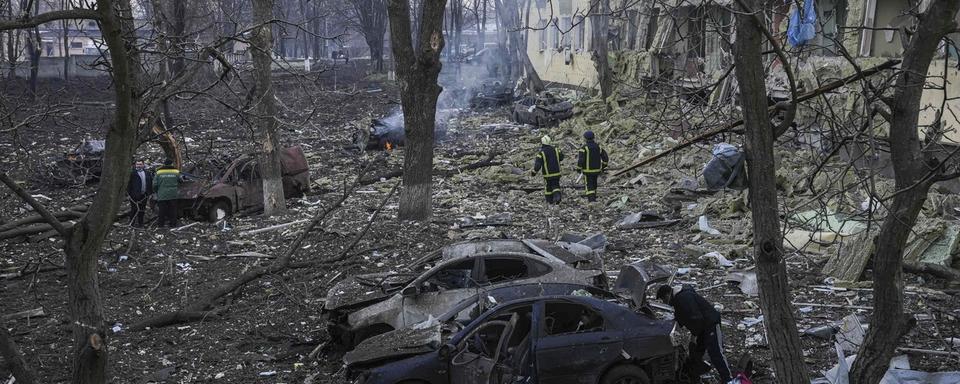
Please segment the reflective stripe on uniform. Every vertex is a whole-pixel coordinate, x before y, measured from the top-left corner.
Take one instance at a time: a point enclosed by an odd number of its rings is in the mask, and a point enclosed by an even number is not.
[[[559,164],[560,160],[559,151],[557,148],[554,148],[555,152],[555,158],[557,162],[557,171],[550,174],[549,165],[545,152],[541,151],[538,155],[543,161],[543,176],[544,178],[560,176],[561,172]]]
[[[582,173],[600,173],[601,169],[595,169],[591,168],[591,152],[589,146],[584,146],[582,150],[585,151],[584,164],[584,168],[582,169]],[[602,168],[602,163],[600,167]]]

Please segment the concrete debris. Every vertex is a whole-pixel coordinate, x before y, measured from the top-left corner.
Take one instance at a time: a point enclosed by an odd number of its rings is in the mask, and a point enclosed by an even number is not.
[[[721,235],[721,232],[713,228],[709,225],[707,217],[705,215],[701,215],[698,219],[698,227],[700,231],[706,233],[710,235],[717,236]]]
[[[858,350],[864,339],[865,335],[865,328],[857,315],[848,315],[841,320],[837,332],[835,336],[837,344],[846,352],[854,352]]]
[[[725,278],[726,282],[736,282],[741,292],[749,296],[758,296],[759,290],[757,281],[756,272],[750,271],[746,271],[742,272],[732,272],[727,274]]]
[[[729,260],[718,252],[714,251],[700,256],[700,259],[705,259],[709,261],[712,265],[725,268],[730,268],[736,266],[733,262]]]
[[[664,218],[655,212],[648,211],[637,213],[633,213],[620,220],[616,225],[617,228],[622,229],[633,229],[652,228],[669,226],[682,221],[678,219],[670,220]]]

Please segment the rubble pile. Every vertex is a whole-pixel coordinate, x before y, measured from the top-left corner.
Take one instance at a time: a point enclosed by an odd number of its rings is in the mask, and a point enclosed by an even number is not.
[[[369,221],[400,175],[404,149],[357,151],[353,133],[392,111],[396,88],[357,77],[358,88],[381,91],[329,92],[297,84],[277,89],[283,104],[283,143],[301,145],[310,167],[311,193],[288,201],[288,213],[270,218],[240,214],[215,222],[187,222],[176,230],[134,229],[119,221],[107,239],[100,276],[110,333],[113,382],[207,380],[330,383],[339,381],[342,351],[335,351],[323,308],[331,302],[330,288],[357,275],[418,276],[433,265],[425,262],[445,246],[459,242],[496,239],[575,239],[601,233],[606,240],[602,255],[602,272],[614,279],[623,266],[639,262],[672,267],[674,283],[693,285],[721,311],[727,352],[734,356],[751,355],[763,370],[769,356],[757,294],[748,190],[709,190],[702,174],[716,143],[740,144],[736,134],[697,144],[623,177],[601,176],[598,202],[588,204],[580,195],[584,187],[573,168],[583,132],[591,129],[609,154],[613,170],[671,148],[722,119],[725,113],[639,113],[643,99],[606,113],[607,102],[557,91],[558,96],[574,100],[576,115],[551,128],[514,124],[509,107],[460,110],[447,121],[447,137],[438,144],[434,161],[433,216],[426,224],[397,222],[398,198],[389,198],[378,219]],[[867,236],[878,228],[883,211],[837,160],[807,182],[816,153],[809,142],[789,137],[781,139],[778,155],[786,264],[806,361],[812,372],[826,372],[837,365],[836,344],[850,355],[873,307]],[[25,353],[51,367],[68,367],[69,332],[62,262],[55,237],[35,242],[21,238],[0,242],[0,299],[8,313],[44,308],[42,314],[6,321]],[[905,275],[906,309],[918,321],[901,346],[914,372],[958,371],[956,336],[960,337],[957,282],[927,273]],[[141,331],[129,330],[132,324],[188,306],[202,294],[279,256],[315,214],[329,207],[346,192],[346,202],[308,235],[285,272],[267,275],[222,298],[218,315],[198,322]],[[105,125],[89,119],[89,131],[65,132],[56,124],[35,132],[36,142],[55,143],[58,148],[0,151],[0,163],[55,211],[84,203],[93,191],[91,184],[47,190],[30,163],[103,133]],[[252,149],[247,130],[224,128],[240,126],[237,118],[206,104],[187,111],[181,128],[190,161],[202,166]],[[959,266],[956,196],[938,193],[931,197],[908,248],[908,262],[952,268]],[[544,204],[542,177],[529,175],[543,134],[549,135],[566,157],[562,164],[563,201],[558,205]],[[6,189],[0,193],[4,221],[30,216],[29,210]],[[144,144],[138,154],[156,162],[161,150]],[[0,149],[23,148],[23,144],[0,136]],[[48,378],[65,377],[65,368],[44,371]],[[314,105],[341,105],[336,109],[313,110]],[[357,190],[344,192],[359,177]],[[754,382],[774,382],[767,374]],[[701,108],[682,104],[678,110]]]

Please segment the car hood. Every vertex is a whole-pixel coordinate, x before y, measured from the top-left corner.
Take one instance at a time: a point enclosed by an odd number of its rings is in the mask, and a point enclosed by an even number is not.
[[[387,360],[395,360],[400,358],[432,352],[441,344],[441,324],[434,323],[421,327],[409,328],[397,330],[374,336],[362,342],[353,350],[344,355],[343,360],[347,366],[366,365]]]
[[[335,310],[340,308],[366,305],[385,300],[415,279],[415,274],[382,273],[356,275],[348,277],[336,284],[328,291],[327,298],[324,308],[328,310]]]

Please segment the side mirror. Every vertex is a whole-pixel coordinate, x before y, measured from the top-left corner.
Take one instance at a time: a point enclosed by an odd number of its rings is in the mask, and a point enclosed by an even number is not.
[[[412,297],[418,295],[420,292],[419,287],[415,286],[407,286],[401,290],[401,295],[404,297]]]

